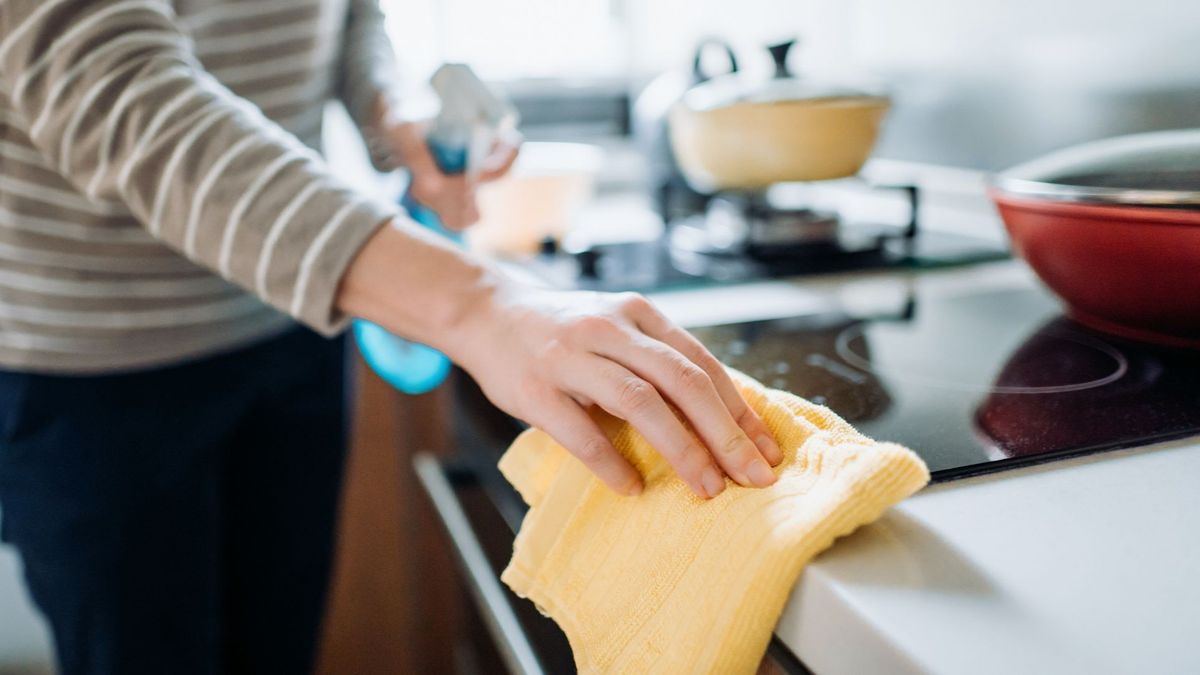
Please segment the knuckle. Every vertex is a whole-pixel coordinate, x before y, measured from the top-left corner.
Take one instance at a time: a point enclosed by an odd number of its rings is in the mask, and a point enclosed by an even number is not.
[[[690,350],[692,359],[695,363],[706,371],[719,373],[724,372],[724,367],[717,358],[706,349],[700,346],[696,346],[695,348]]]
[[[607,454],[609,445],[606,440],[598,436],[592,436],[587,439],[576,449],[574,453],[577,458],[586,463],[593,463],[600,460]]]
[[[644,412],[652,402],[655,393],[652,387],[645,381],[634,378],[626,378],[619,386],[617,401],[620,409],[632,413]]]
[[[744,405],[740,406],[734,406],[731,411],[734,419],[737,424],[744,429],[750,428],[755,431],[761,431],[761,424],[757,417],[749,407]]]
[[[685,479],[694,483],[701,484],[706,473],[710,467],[715,467],[714,463],[708,460],[708,455],[698,448],[693,448],[676,466],[676,472]]]
[[[544,344],[538,356],[539,361],[540,361],[552,369],[562,362],[568,359],[573,352],[572,348],[562,339],[558,338],[552,338]]]
[[[540,380],[529,376],[518,383],[517,388],[518,405],[523,409],[536,409],[544,405],[547,401],[548,397],[546,389]]]
[[[629,292],[619,294],[618,300],[621,307],[628,311],[636,313],[644,313],[649,311],[653,311],[653,305],[646,297],[638,293]]]
[[[757,428],[761,426],[761,422],[756,413],[739,398],[733,404],[730,408],[734,418],[737,423],[744,428],[749,425]]]
[[[707,451],[697,445],[690,445],[684,447],[677,460],[678,469],[681,474],[700,476],[707,467],[711,465],[710,456]]]
[[[675,365],[674,381],[681,390],[689,394],[698,394],[707,390],[710,382],[706,373],[693,363],[680,359]]]
[[[616,327],[610,318],[602,315],[590,315],[574,319],[570,324],[567,330],[573,338],[578,339],[609,336]]]
[[[709,372],[718,372],[724,368],[719,360],[704,347],[689,333],[680,328],[674,328],[671,332],[681,346],[681,351],[693,362],[698,366]]]
[[[747,441],[742,435],[738,434],[727,437],[729,438],[720,445],[719,449],[722,454],[728,456],[734,456],[739,454],[745,450]]]

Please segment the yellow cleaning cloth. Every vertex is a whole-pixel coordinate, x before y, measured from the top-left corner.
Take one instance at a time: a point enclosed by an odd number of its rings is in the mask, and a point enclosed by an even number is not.
[[[733,371],[739,389],[775,435],[785,455],[776,485],[761,490],[732,485],[709,502],[694,496],[663,459],[627,424],[599,412],[596,417],[619,451],[629,458],[645,479],[645,491],[638,497],[623,497],[610,490],[544,432],[532,429],[521,435],[503,457],[499,468],[531,507],[514,544],[514,556],[501,578],[519,595],[533,601],[564,630],[573,649],[577,667],[582,673],[753,673],[760,662],[784,604],[804,565],[838,538],[879,517],[889,507],[923,487],[930,477],[924,463],[906,447],[869,440],[827,409],[781,391],[771,390]]]

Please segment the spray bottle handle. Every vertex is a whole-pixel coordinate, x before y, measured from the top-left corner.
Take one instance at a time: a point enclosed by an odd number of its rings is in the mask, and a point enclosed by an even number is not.
[[[440,219],[433,210],[417,201],[409,189],[401,199],[401,204],[413,219],[427,228],[451,240],[460,243],[464,240],[462,233],[450,230],[443,226]],[[462,174],[466,171],[468,158],[468,149],[464,147],[452,146],[441,144],[431,139],[427,142],[429,149],[440,169],[448,175]]]

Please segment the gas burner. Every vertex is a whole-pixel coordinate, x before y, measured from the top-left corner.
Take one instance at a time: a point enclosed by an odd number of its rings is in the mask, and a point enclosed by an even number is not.
[[[767,192],[729,192],[706,196],[700,209],[667,222],[662,237],[625,241],[577,236],[559,246],[552,241],[536,257],[525,262],[525,268],[555,286],[612,291],[645,291],[895,267],[940,267],[1003,259],[1009,256],[1005,243],[949,231],[945,228],[919,228],[919,193],[917,187],[873,185],[862,179],[776,186]],[[870,200],[845,199],[848,187],[854,195],[871,195]],[[864,202],[872,207],[869,214],[860,209]]]
[[[889,241],[911,240],[916,236],[918,223],[918,193],[915,187],[876,186],[870,189],[903,191],[909,203],[910,221],[902,226],[871,226],[843,223],[838,213],[832,209],[801,205],[782,205],[772,201],[768,192],[729,192],[711,196],[704,211],[674,221],[668,225],[668,246],[689,268],[710,266],[687,260],[689,256],[738,257],[767,261],[779,259],[811,258],[843,255],[882,254]]]
[[[680,251],[713,255],[748,255],[765,257],[812,248],[814,244],[830,244],[838,239],[839,221],[837,214],[831,211],[806,208],[778,208],[771,205],[764,194],[730,195],[712,198],[705,213],[684,219],[671,228],[671,247]]]
[[[765,278],[857,269],[869,269],[898,264],[912,256],[918,235],[918,191],[914,186],[869,186],[871,190],[901,191],[907,200],[910,215],[907,223],[886,225],[843,222],[839,214],[832,209],[774,202],[766,192],[727,193],[711,196],[704,211],[668,224],[665,246],[670,265],[681,273],[695,277],[723,281]],[[810,184],[805,187],[818,190],[821,186]]]

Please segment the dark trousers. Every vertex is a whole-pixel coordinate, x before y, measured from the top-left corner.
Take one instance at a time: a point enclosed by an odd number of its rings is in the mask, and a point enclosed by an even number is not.
[[[330,570],[333,532],[344,454],[343,342],[326,340],[298,328],[281,337],[232,353],[158,370],[98,377],[58,377],[0,371],[0,511],[3,538],[19,551],[30,594],[51,625],[60,669],[65,674],[305,673],[311,670]]]

